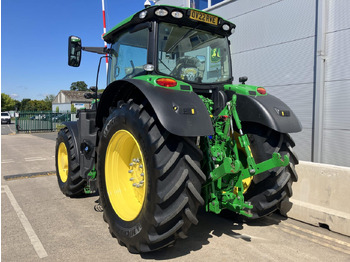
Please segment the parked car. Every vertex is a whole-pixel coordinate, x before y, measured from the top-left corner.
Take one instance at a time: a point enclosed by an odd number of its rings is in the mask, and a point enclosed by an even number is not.
[[[60,114],[52,118],[53,122],[58,122],[71,121],[71,114]]]
[[[6,124],[11,124],[11,117],[9,113],[7,112],[1,112],[1,124],[5,123]]]
[[[41,115],[35,115],[30,117],[31,120],[48,120],[45,114],[43,115],[39,114]]]

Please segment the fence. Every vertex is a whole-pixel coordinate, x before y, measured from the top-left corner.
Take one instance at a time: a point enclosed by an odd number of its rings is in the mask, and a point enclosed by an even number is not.
[[[18,117],[16,117],[16,132],[29,132],[52,131],[56,131],[58,126],[60,126],[62,122],[67,121],[72,121],[76,120],[75,113],[69,113],[71,112],[63,113],[55,113],[48,111],[43,111],[39,112],[19,112]]]

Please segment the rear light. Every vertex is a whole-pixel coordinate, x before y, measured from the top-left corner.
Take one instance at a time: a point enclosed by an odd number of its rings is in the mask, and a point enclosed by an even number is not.
[[[262,87],[258,87],[257,90],[258,93],[264,95],[266,94],[266,90]]]
[[[168,87],[174,87],[178,84],[177,83],[174,79],[166,78],[160,78],[156,80],[156,83],[161,86]]]

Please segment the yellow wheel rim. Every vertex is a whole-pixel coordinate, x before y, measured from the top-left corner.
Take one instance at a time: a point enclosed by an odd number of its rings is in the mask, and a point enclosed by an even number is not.
[[[119,130],[114,134],[109,142],[106,153],[105,166],[105,181],[109,200],[114,210],[119,217],[125,221],[132,221],[138,216],[142,208],[145,199],[146,191],[146,170],[142,153],[138,143],[132,134],[125,130]]]
[[[63,183],[64,183],[67,181],[68,175],[68,154],[66,146],[64,142],[62,142],[59,144],[57,160],[58,160],[58,169],[60,178]]]

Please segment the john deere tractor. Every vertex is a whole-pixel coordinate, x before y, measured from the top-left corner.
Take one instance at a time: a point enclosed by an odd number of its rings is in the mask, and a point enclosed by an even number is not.
[[[96,100],[91,109],[83,109],[78,112],[78,121],[65,122],[65,127],[58,132],[56,151],[56,164],[58,183],[62,192],[69,197],[98,192],[104,218],[113,236],[131,252],[136,253],[153,251],[172,244],[177,238],[186,238],[190,227],[199,223],[196,214],[199,207],[204,206],[206,211],[218,214],[225,208],[251,219],[263,217],[279,209],[292,194],[292,183],[298,180],[295,169],[298,159],[293,151],[294,143],[288,133],[301,131],[300,122],[288,106],[263,88],[246,84],[247,78],[241,77],[238,85],[232,83],[230,44],[228,37],[234,32],[235,24],[215,15],[189,8],[160,5],[146,8],[122,21],[102,37],[110,47],[83,47],[81,39],[75,36],[69,37],[68,64],[76,67],[80,65],[82,51],[94,52],[108,57],[107,87],[99,98],[96,87],[85,96]]]

